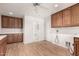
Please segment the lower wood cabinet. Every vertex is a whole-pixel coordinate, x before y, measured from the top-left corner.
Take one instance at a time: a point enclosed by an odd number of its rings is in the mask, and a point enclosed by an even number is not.
[[[11,43],[22,42],[23,40],[23,34],[8,34],[7,41],[7,43]]]
[[[0,56],[4,56],[6,52],[6,51],[7,39],[5,38],[1,40],[0,43]]]
[[[74,40],[74,54],[75,56],[79,56],[79,38],[77,37],[75,37]]]

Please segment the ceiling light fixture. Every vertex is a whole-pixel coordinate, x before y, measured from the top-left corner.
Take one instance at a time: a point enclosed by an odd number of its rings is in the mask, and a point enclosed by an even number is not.
[[[54,7],[58,7],[58,4],[55,4]]]
[[[13,12],[9,12],[9,15],[13,15]]]
[[[40,5],[40,3],[33,3],[33,5],[35,8],[35,14],[37,14],[37,16],[41,16],[39,14],[39,9],[38,9]]]
[[[33,3],[33,4],[35,7],[40,6],[40,3]]]

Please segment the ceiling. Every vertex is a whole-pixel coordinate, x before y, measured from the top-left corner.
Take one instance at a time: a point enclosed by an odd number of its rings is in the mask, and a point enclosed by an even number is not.
[[[0,3],[0,14],[2,15],[6,15],[18,17],[23,17],[25,15],[29,15],[42,17],[46,17],[61,10],[75,4],[75,3],[40,3],[40,6],[36,7],[34,7],[32,3]],[[59,6],[55,7],[56,4],[57,4]],[[13,12],[11,13],[14,13],[10,15],[9,13]]]

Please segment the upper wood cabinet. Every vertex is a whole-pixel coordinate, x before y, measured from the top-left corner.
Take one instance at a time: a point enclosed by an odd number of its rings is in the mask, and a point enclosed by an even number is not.
[[[62,22],[63,18],[62,16],[62,12],[61,11],[57,13],[57,26],[60,27],[62,26]]]
[[[19,28],[23,28],[23,19],[21,18],[17,18],[19,19],[18,22],[18,26]]]
[[[51,27],[56,27],[57,25],[57,15],[55,14],[54,13],[51,17]]]
[[[60,13],[56,13],[51,16],[51,20],[52,18],[51,23],[52,27],[58,27],[62,26],[62,12],[58,12]]]
[[[23,26],[23,22],[22,18],[15,18],[15,28],[22,28]]]
[[[77,4],[71,7],[72,19],[72,25],[75,26],[79,26],[79,4]]]
[[[74,26],[79,26],[79,4],[76,4],[63,10],[56,13],[51,16],[51,27],[67,27],[71,26],[69,27]]]
[[[8,28],[15,28],[14,24],[15,26],[15,24],[14,20],[15,22],[15,18],[13,17],[9,17]],[[3,24],[5,24],[4,22]]]
[[[71,24],[71,8],[68,8],[62,11],[63,13],[63,26],[70,26]]]
[[[8,28],[9,26],[9,17],[5,16],[0,17],[3,18],[1,20],[2,28]]]
[[[2,15],[2,23],[1,21],[2,25],[2,28],[23,28],[23,19],[22,18],[14,17],[6,16]]]

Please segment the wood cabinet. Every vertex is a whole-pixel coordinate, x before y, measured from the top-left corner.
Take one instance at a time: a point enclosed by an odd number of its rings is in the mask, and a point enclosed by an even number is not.
[[[7,39],[5,37],[4,39],[0,40],[0,56],[4,56],[6,52],[6,51]]]
[[[12,34],[8,34],[7,37],[7,43],[11,43],[15,42],[14,35]]]
[[[72,15],[71,13],[72,17],[72,25],[75,26],[79,26],[79,4],[77,4],[71,7],[72,8],[71,11]]]
[[[51,17],[51,27],[56,27],[57,25],[57,18],[56,14],[53,14]]]
[[[53,14],[51,17],[52,21],[51,19],[51,22],[52,27],[61,27],[62,25],[62,12],[58,12],[60,13]]]
[[[79,3],[77,4],[76,4],[63,10],[56,13],[51,16],[51,27],[66,27],[79,26]]]
[[[68,8],[62,11],[63,13],[63,26],[72,26],[71,21],[71,8]]]
[[[14,27],[17,28],[23,28],[23,22],[22,18],[15,18],[14,24],[15,23]]]
[[[23,28],[23,19],[21,18],[16,17],[6,16],[2,15],[2,28]]]
[[[75,56],[79,56],[79,38],[77,37],[75,37],[74,40],[74,54]]]
[[[62,16],[62,12],[61,11],[57,13],[57,26],[60,27],[62,26],[62,20],[63,20]]]
[[[8,34],[7,41],[7,43],[12,43],[19,42],[23,42],[23,34]]]
[[[15,18],[13,17],[9,17],[8,28],[15,28],[14,24],[15,26],[15,24],[14,20],[15,22]],[[4,24],[5,24],[5,23],[4,22]]]
[[[23,42],[23,34],[18,34],[18,42]]]
[[[1,18],[2,20],[1,19],[2,28],[8,28],[9,26],[9,17],[7,16],[3,16],[3,14]]]
[[[18,26],[19,28],[23,28],[23,18],[19,18],[18,23],[19,23]]]

